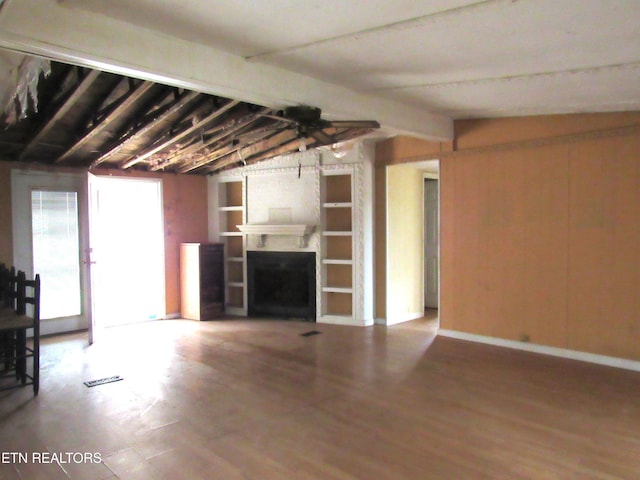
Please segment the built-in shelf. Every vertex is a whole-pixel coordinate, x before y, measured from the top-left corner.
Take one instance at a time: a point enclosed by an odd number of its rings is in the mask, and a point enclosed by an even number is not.
[[[329,202],[327,203],[323,203],[323,207],[326,208],[350,208],[353,206],[351,202]]]
[[[244,222],[245,213],[244,196],[244,180],[238,177],[218,183],[218,206],[217,210],[220,228],[219,238],[225,245],[225,296],[226,312],[233,315],[246,315],[246,286],[243,280],[245,276],[244,254],[245,248],[245,235],[236,229],[236,225]]]
[[[266,237],[269,235],[292,236],[299,237],[299,245],[301,248],[306,247],[307,243],[308,237],[315,229],[315,225],[295,224],[246,224],[242,225],[237,225],[237,227],[242,233],[247,234],[257,235],[259,238],[257,246],[261,247],[265,245]]]
[[[327,286],[322,288],[323,293],[324,292],[339,293],[351,294],[353,291],[353,289],[349,287],[350,288],[344,287],[333,287]]]
[[[322,320],[329,323],[348,324],[353,320],[354,274],[356,267],[353,256],[354,222],[353,184],[351,171],[345,168],[344,172],[323,175],[322,182],[323,187],[321,216],[322,226],[322,300]]]
[[[349,259],[324,259],[323,258],[322,263],[328,265],[353,265],[353,260]]]

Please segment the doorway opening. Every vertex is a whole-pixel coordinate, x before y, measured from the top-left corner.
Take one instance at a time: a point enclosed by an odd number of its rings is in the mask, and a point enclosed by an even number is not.
[[[425,309],[430,310],[437,310],[439,307],[439,183],[437,173],[424,173],[424,180],[424,295]]]
[[[94,326],[101,328],[156,319],[165,317],[165,283],[163,217],[162,212],[162,182],[156,179],[127,179],[112,177],[91,177],[90,240],[92,251],[92,291]]]

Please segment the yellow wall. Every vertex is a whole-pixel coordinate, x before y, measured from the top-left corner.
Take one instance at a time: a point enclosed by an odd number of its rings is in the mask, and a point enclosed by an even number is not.
[[[424,258],[423,251],[423,173],[419,170],[408,165],[387,166],[387,217],[386,320],[387,324],[392,324],[422,315],[424,302],[423,269]]]
[[[150,174],[139,172],[129,172],[125,174],[114,170],[94,170],[95,175],[112,175],[132,177],[161,178],[163,182],[163,198],[165,238],[165,271],[166,293],[166,310],[168,314],[180,312],[179,265],[179,244],[185,242],[206,242],[208,237],[207,218],[207,194],[206,177],[169,174]],[[11,218],[11,185],[10,174],[11,168],[23,168],[23,164],[0,162],[0,237],[0,261],[10,265],[13,261],[13,252]]]
[[[640,112],[629,113],[570,115],[484,120],[456,122],[455,152],[441,152],[440,181],[441,207],[441,328],[631,359],[640,360],[640,297],[637,293],[640,275]],[[411,157],[377,158],[388,163],[401,163],[435,156],[431,147],[422,153],[413,151]]]
[[[375,259],[374,265],[375,289],[375,309],[374,316],[376,321],[381,320],[386,318],[386,253],[387,241],[386,234],[387,230],[386,213],[386,186],[387,168],[383,162],[377,162],[375,169],[374,221],[375,227],[374,237]],[[376,160],[380,154],[376,148]]]

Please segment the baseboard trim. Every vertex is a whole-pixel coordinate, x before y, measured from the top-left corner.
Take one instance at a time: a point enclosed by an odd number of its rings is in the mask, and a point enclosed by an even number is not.
[[[326,315],[318,318],[316,322],[319,324],[329,324],[351,326],[369,326],[373,324],[373,320],[367,321],[363,319],[358,319],[351,317],[346,316],[330,315]]]
[[[73,317],[69,318],[63,318],[45,319],[40,321],[40,336],[60,334],[84,330],[88,328],[86,321],[84,321],[78,317]]]
[[[405,317],[396,318],[391,320],[385,319],[381,319],[384,323],[381,324],[385,325],[390,326],[418,319],[424,317],[424,311],[420,312],[414,312],[409,314]]]
[[[164,319],[170,320],[171,319],[177,319],[182,318],[180,313],[178,312],[174,313],[173,313],[165,315]]]
[[[442,336],[492,345],[559,357],[607,366],[640,372],[640,361],[636,361],[603,355],[535,344],[527,343],[487,336],[445,329],[439,329],[437,334]]]

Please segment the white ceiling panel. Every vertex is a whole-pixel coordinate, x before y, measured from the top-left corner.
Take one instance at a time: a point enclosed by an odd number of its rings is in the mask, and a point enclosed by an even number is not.
[[[452,118],[478,118],[546,114],[640,110],[640,98],[637,93],[640,83],[640,65],[632,68],[601,69],[587,72],[506,79],[490,81],[481,81],[462,84],[450,84],[395,91],[394,98],[408,103],[425,102],[431,106],[432,111],[446,115]]]
[[[308,46],[260,57],[261,61],[366,90],[540,73],[627,63],[640,61],[640,24],[637,10],[640,2],[565,0],[537,0],[533,1],[504,1],[490,2],[378,31]]]
[[[321,1],[281,0],[234,0],[134,0],[61,0],[63,4],[93,11],[187,40],[209,45],[243,57],[247,57],[352,34],[358,32],[379,28],[386,25],[405,21],[470,4],[483,3],[478,0],[434,0],[426,1],[404,0],[387,1],[377,0],[325,0]]]

